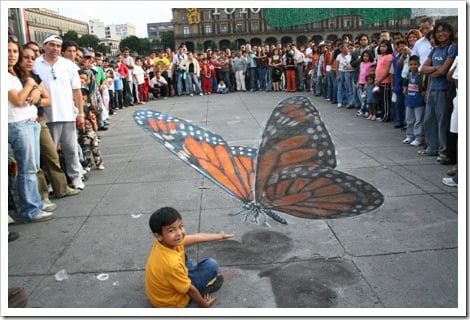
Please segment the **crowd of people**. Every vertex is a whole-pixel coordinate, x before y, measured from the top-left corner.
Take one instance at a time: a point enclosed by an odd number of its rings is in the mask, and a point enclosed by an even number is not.
[[[106,58],[103,54],[79,47],[74,41],[63,41],[59,35],[47,36],[41,47],[32,41],[22,46],[13,35],[8,38],[8,57],[9,139],[12,155],[18,165],[17,188],[20,215],[23,221],[46,221],[52,219],[56,205],[49,200],[50,193],[57,198],[79,194],[85,186],[86,177],[92,169],[104,170],[104,162],[99,147],[99,131],[108,129],[108,118],[119,110],[137,104],[143,104],[152,99],[165,99],[182,95],[193,96],[217,93],[268,91],[304,92],[322,98],[340,108],[357,109],[357,116],[373,121],[394,122],[394,128],[405,130],[403,143],[419,148],[418,155],[433,156],[443,165],[454,164],[443,181],[446,185],[457,186],[457,36],[452,26],[445,22],[435,22],[430,18],[423,18],[419,29],[412,29],[406,33],[382,31],[378,40],[371,40],[368,35],[362,34],[355,39],[344,37],[335,41],[310,42],[306,45],[242,45],[238,51],[208,49],[204,52],[192,53],[182,43],[174,53],[169,47],[144,57],[132,56],[130,48],[123,48],[115,58]]]

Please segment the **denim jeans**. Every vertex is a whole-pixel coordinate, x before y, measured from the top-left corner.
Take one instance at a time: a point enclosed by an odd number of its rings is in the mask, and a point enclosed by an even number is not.
[[[18,122],[8,123],[8,141],[13,151],[13,154],[18,164],[17,188],[20,204],[20,214],[23,220],[29,220],[35,217],[41,211],[42,203],[38,188],[37,175],[40,165],[40,127],[39,123],[30,121],[20,121]]]
[[[297,63],[296,74],[296,82],[297,90],[302,91],[304,90],[304,78],[303,71],[304,67],[303,63],[299,63],[298,65]]]
[[[350,88],[348,87],[348,83],[350,80],[350,72],[338,71],[340,75],[339,79],[337,82],[337,101],[339,105],[341,103],[345,105],[350,103],[352,97],[351,96]]]
[[[328,82],[327,87],[327,98],[331,99],[331,101],[337,101],[337,86],[336,75],[336,71],[331,71],[327,72],[327,78]]]
[[[353,72],[345,72],[344,75],[344,86],[346,91],[344,93],[344,103],[348,104],[349,105],[353,105],[354,101],[353,88]]]
[[[207,286],[208,282],[218,275],[218,265],[215,259],[209,258],[201,260],[195,267],[186,254],[186,267],[188,268],[189,276],[191,280],[192,285],[193,285],[200,291]]]
[[[407,126],[406,133],[406,137],[411,139],[415,139],[420,142],[424,142],[423,118],[425,106],[421,107],[406,107],[406,122]]]
[[[180,72],[178,71],[176,72],[177,86],[177,94],[180,95],[183,93],[183,82],[184,80],[185,93],[189,95],[190,93],[190,86],[188,74],[184,72]]]
[[[249,89],[252,90],[256,90],[258,89],[257,80],[257,68],[248,68],[249,77],[250,87]]]
[[[398,125],[403,125],[405,120],[405,113],[406,111],[404,103],[405,99],[405,94],[404,96],[403,92],[394,93],[396,94],[397,101],[392,104],[394,104],[395,118],[395,123]]]
[[[435,90],[431,89],[429,93],[424,117],[424,127],[425,139],[428,146],[427,151],[430,153],[440,153],[446,154],[447,150],[447,133],[449,130],[450,125],[449,92],[444,90]]]
[[[267,77],[267,70],[269,70],[265,67],[266,68],[259,68],[257,69],[258,71],[259,80],[260,90],[266,90],[267,88],[267,80],[266,75]]]
[[[194,83],[195,91],[194,93],[199,94],[202,92],[201,86],[199,82],[199,79],[195,73],[188,73],[189,85],[190,92],[193,92],[193,85]]]

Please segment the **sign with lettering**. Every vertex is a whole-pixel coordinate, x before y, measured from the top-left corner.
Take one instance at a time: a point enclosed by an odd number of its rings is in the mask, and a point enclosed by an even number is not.
[[[225,8],[223,9],[225,13],[225,14],[230,15],[234,13],[238,9],[236,8]],[[255,14],[259,13],[261,10],[261,8],[249,8],[250,11]],[[245,14],[248,12],[247,9],[248,8],[239,8],[241,14]],[[214,15],[220,15],[219,8],[214,8],[213,16]]]

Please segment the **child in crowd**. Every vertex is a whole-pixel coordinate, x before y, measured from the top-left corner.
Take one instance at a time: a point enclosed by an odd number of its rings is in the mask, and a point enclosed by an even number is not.
[[[112,69],[108,69],[107,71],[106,69],[105,75],[106,79],[105,79],[104,83],[108,91],[109,101],[109,114],[112,115],[116,113],[115,101],[114,96],[115,98],[114,89],[114,72]]]
[[[378,102],[378,98],[377,93],[374,92],[375,87],[376,89],[375,82],[375,76],[372,74],[368,74],[366,77],[366,90],[367,94],[366,101],[369,111],[369,116],[366,118],[369,120],[376,120],[377,114],[376,115],[376,110]]]
[[[372,55],[370,51],[366,50],[361,54],[361,61],[359,67],[359,75],[357,85],[357,89],[359,94],[361,98],[361,109],[358,111],[357,116],[369,117],[367,100],[366,81],[366,76],[370,73],[370,69],[373,63]]]
[[[202,87],[204,94],[210,95],[212,92],[212,88],[211,83],[212,83],[210,66],[209,63],[209,58],[205,57],[207,58],[203,58],[201,68],[201,79]]]
[[[124,105],[123,86],[123,80],[122,75],[118,72],[119,67],[117,63],[113,63],[115,64],[112,64],[114,71],[114,101],[114,105],[115,109],[122,109]]]
[[[138,98],[138,104],[145,104],[144,100],[145,101],[148,101],[148,89],[146,93],[145,90],[145,80],[144,76],[145,72],[142,67],[143,63],[141,58],[140,57],[136,57],[135,61],[135,65],[133,69],[132,70],[133,78],[136,84],[137,84]]]
[[[83,167],[88,173],[91,169],[93,161],[94,161],[97,170],[105,170],[102,159],[100,150],[98,146],[99,142],[94,128],[93,122],[96,122],[96,111],[92,106],[90,102],[89,91],[85,88],[81,89],[84,106],[83,108],[85,113],[85,121],[84,126],[78,129],[79,135],[78,140],[82,150],[84,158],[83,163]]]
[[[221,288],[223,281],[222,275],[218,275],[218,263],[212,258],[201,260],[195,267],[185,254],[185,247],[201,243],[232,238],[235,234],[222,232],[213,234],[202,233],[187,235],[183,223],[182,217],[176,209],[168,207],[164,207],[159,209],[151,215],[149,222],[150,229],[156,239],[151,250],[145,269],[145,288],[148,298],[154,307],[186,307],[192,299],[201,307],[210,307],[216,299],[209,294]]]
[[[226,86],[223,80],[220,80],[220,81],[217,88],[217,93],[224,94],[229,93],[229,89]]]
[[[409,73],[403,82],[403,92],[405,96],[406,116],[407,129],[406,132],[406,137],[403,141],[403,143],[418,147],[424,143],[424,129],[423,125],[425,104],[424,97],[426,93],[426,76],[418,72],[418,69],[420,65],[420,61],[418,56],[414,55],[409,58],[408,67]]]

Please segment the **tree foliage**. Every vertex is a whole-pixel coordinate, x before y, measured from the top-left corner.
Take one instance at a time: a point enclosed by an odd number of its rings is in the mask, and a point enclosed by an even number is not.
[[[160,33],[161,40],[161,44],[162,48],[170,48],[173,50],[175,50],[175,44],[174,31],[166,31]]]
[[[61,35],[63,40],[66,41],[73,41],[78,43],[78,37],[79,39],[77,32],[72,30],[70,30],[66,32],[67,33]]]
[[[99,38],[95,35],[91,35],[90,34],[86,35],[81,36],[83,37],[78,38],[77,42],[80,47],[93,48],[94,51],[97,51],[99,46],[100,42]]]

